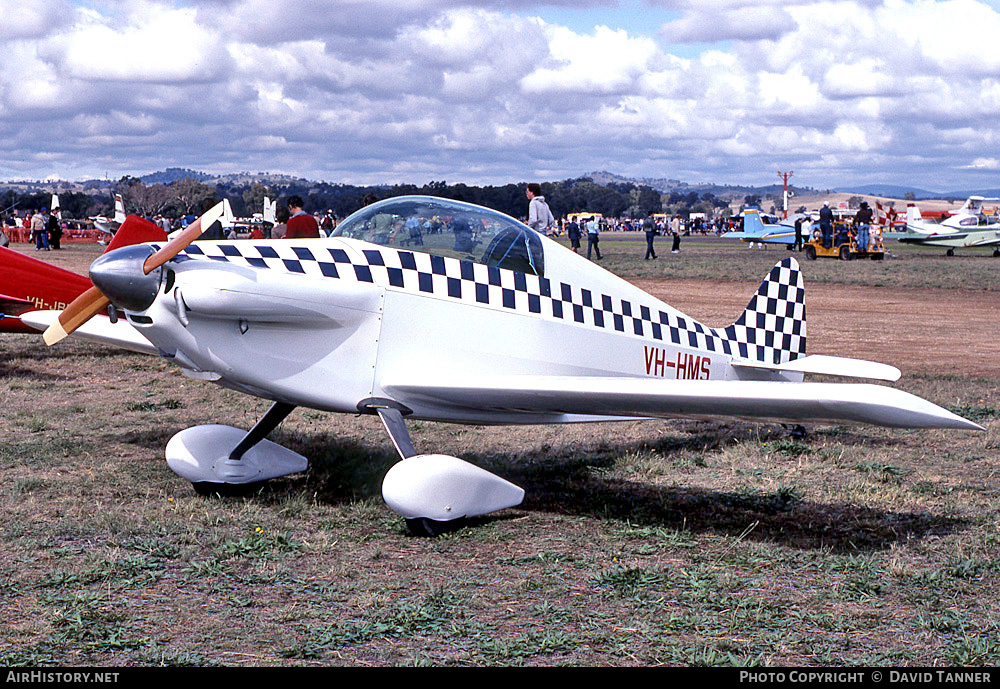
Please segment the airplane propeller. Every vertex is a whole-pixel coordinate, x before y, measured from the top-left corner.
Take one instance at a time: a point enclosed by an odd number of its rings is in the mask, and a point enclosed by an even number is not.
[[[98,285],[102,280],[95,280],[95,285],[80,295],[61,312],[56,320],[43,333],[44,342],[50,346],[62,340],[96,315],[107,309],[111,301]],[[176,256],[195,240],[223,214],[223,203],[219,202],[191,224],[182,232],[157,251],[149,254],[144,258],[141,268],[142,276],[146,276]],[[94,264],[102,260],[108,264],[117,260],[115,254],[128,253],[130,249],[142,249],[138,247],[127,247],[105,255]],[[92,265],[92,280],[94,270]]]

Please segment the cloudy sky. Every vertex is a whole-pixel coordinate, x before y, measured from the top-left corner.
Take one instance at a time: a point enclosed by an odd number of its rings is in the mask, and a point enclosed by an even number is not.
[[[691,182],[770,184],[780,170],[794,170],[794,183],[818,188],[877,182],[908,184],[939,191],[1000,185],[1000,0],[379,0],[2,0],[0,12],[0,179],[117,177],[179,166],[213,172],[272,171],[337,182],[365,183],[446,181],[476,183],[562,179],[600,168],[629,176],[669,177]]]

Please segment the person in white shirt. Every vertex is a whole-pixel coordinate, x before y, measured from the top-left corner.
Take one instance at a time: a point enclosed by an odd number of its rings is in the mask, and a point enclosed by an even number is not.
[[[596,217],[591,217],[586,223],[586,227],[588,240],[587,259],[591,258],[592,251],[596,253],[596,261],[602,258],[599,247],[599,222]]]
[[[541,194],[541,189],[539,183],[529,183],[526,190],[526,195],[529,200],[528,219],[527,225],[541,234],[548,234],[551,227],[555,224],[555,220],[544,198]]]

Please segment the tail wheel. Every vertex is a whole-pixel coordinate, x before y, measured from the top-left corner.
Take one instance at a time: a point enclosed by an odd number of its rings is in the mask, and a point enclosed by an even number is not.
[[[805,256],[809,260],[816,260],[817,256],[816,249],[813,245],[806,245],[804,249]]]

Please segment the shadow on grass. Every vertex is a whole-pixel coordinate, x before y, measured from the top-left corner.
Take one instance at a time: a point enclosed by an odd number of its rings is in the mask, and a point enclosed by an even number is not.
[[[634,525],[670,527],[689,531],[741,535],[751,523],[758,523],[748,538],[803,549],[826,549],[851,552],[884,549],[896,542],[945,534],[962,527],[963,521],[922,513],[895,512],[847,504],[821,503],[804,500],[792,491],[750,491],[738,493],[696,488],[661,488],[634,482],[579,477],[560,482],[535,480],[530,476],[507,476],[526,489],[526,497],[521,509],[627,521]]]
[[[739,427],[722,432],[664,437],[653,442],[601,444],[570,456],[558,456],[544,451],[515,456],[463,453],[462,458],[497,474],[524,488],[527,494],[520,510],[622,520],[634,525],[678,528],[694,532],[717,533],[742,536],[750,524],[758,523],[748,538],[803,549],[828,549],[839,553],[886,549],[896,542],[946,534],[963,527],[964,521],[922,513],[897,512],[848,504],[822,503],[805,500],[794,490],[729,492],[703,488],[662,487],[597,475],[600,469],[610,468],[625,452],[652,448],[665,453],[697,450],[738,442],[755,434]],[[376,445],[354,438],[323,434],[305,436],[277,431],[271,439],[309,458],[310,464],[306,473],[266,484],[254,494],[263,504],[276,504],[297,493],[306,493],[319,502],[333,505],[380,496],[382,478],[398,459],[388,443]],[[152,428],[129,432],[124,440],[145,447],[162,447],[178,428]],[[470,520],[471,527],[503,516]]]
[[[40,382],[49,382],[66,381],[71,378],[68,376],[62,375],[57,372],[41,371],[31,368],[18,365],[9,361],[0,364],[0,379],[8,382],[16,380]]]

